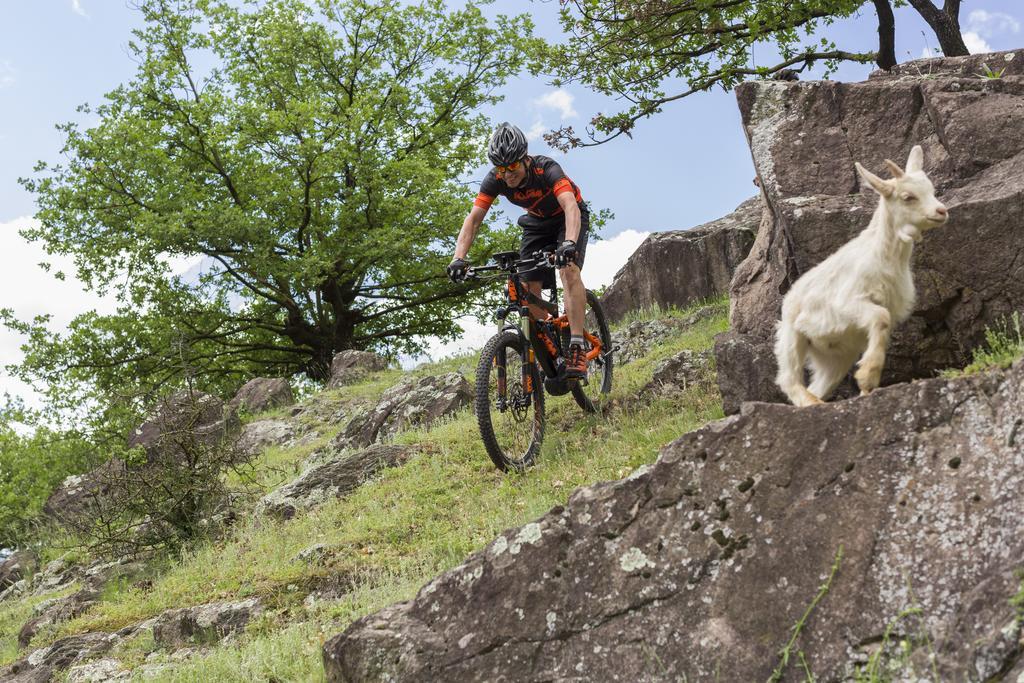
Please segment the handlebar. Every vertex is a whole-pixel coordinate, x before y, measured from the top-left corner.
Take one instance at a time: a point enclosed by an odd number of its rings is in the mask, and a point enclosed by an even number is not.
[[[514,260],[502,260],[498,263],[494,263],[475,267],[468,267],[466,278],[471,279],[478,278],[480,273],[499,271],[514,273],[524,270],[532,270],[536,268],[555,268],[554,259],[554,252],[538,250],[532,253],[530,258]]]

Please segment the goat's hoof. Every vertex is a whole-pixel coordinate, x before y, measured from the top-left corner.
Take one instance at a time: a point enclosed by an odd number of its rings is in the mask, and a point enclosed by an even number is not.
[[[869,389],[862,389],[860,392],[860,396],[866,396],[872,391]]]

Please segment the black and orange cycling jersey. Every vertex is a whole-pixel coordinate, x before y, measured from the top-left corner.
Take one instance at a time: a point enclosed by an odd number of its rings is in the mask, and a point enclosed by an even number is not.
[[[536,155],[529,157],[532,161],[520,186],[511,188],[491,170],[481,184],[479,192],[474,205],[487,210],[498,195],[502,195],[514,204],[523,208],[532,216],[539,218],[550,218],[562,214],[563,210],[556,197],[565,192],[572,192],[578,204],[582,202],[581,191],[565,174],[557,162],[547,156]]]

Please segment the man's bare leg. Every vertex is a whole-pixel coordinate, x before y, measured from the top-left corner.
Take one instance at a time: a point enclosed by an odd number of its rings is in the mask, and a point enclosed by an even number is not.
[[[583,337],[585,328],[584,313],[586,301],[586,292],[579,267],[574,263],[559,270],[564,292],[565,306],[568,316],[571,335]]]
[[[527,305],[536,320],[543,320],[547,318],[548,312],[542,308],[532,303]],[[540,297],[542,290],[542,281],[528,281],[523,284],[525,284],[529,292],[535,296]]]

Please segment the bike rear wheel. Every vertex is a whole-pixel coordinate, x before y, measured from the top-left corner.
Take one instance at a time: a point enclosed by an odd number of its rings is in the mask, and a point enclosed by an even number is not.
[[[544,393],[536,363],[524,363],[528,345],[517,332],[505,331],[490,339],[484,346],[477,368],[474,407],[482,440],[489,457],[501,471],[521,471],[532,465],[541,448],[544,431]]]
[[[609,355],[604,357],[600,356],[589,363],[586,384],[581,381],[571,383],[571,392],[577,403],[584,411],[593,413],[600,412],[603,397],[612,390],[613,356]],[[587,308],[585,318],[588,332],[600,341],[603,353],[608,353],[612,347],[611,336],[603,309],[596,295],[587,289]],[[588,337],[584,350],[589,353],[593,346]]]

